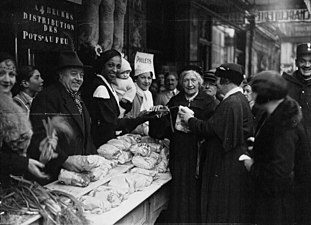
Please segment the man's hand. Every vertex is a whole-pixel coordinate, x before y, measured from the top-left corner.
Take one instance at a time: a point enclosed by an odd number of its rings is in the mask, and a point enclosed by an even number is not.
[[[28,171],[35,176],[39,178],[45,179],[49,179],[49,176],[40,170],[44,168],[44,164],[40,163],[39,161],[29,158],[28,167]]]

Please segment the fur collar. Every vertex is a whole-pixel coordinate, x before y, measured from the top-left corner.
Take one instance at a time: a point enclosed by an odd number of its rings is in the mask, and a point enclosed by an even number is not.
[[[299,104],[294,100],[291,97],[287,96],[283,102],[279,104],[279,105],[276,109],[272,114],[270,118],[276,123],[276,125],[281,127],[288,128],[293,128],[297,126],[302,119],[302,113]]]

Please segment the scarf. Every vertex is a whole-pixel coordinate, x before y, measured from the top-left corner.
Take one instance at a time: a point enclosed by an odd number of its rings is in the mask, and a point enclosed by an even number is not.
[[[149,90],[143,91],[137,84],[136,82],[135,84],[137,92],[137,95],[141,97],[142,97],[143,101],[142,100],[140,111],[146,110],[150,110],[151,107],[153,107],[153,100],[151,92]]]
[[[80,114],[82,114],[82,108],[81,97],[79,91],[78,93],[74,93],[69,91],[69,93],[75,104]]]

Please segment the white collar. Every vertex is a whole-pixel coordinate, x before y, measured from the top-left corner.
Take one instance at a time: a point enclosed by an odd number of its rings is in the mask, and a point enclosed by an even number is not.
[[[109,83],[105,77],[100,74],[97,74],[97,76],[101,78],[107,85],[108,87],[112,92],[113,93],[115,93],[115,91],[111,84]]]
[[[240,87],[236,87],[232,89],[226,93],[223,99],[223,100],[227,98],[231,95],[236,93],[239,92],[243,93],[243,89]]]

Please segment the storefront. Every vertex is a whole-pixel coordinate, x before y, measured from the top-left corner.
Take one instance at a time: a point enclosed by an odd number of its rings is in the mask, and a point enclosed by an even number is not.
[[[49,83],[52,79],[59,51],[67,49],[76,49],[77,37],[77,8],[80,6],[79,1],[70,1],[58,0],[54,1],[42,0],[33,0],[25,2],[19,0],[1,2],[1,23],[0,27],[2,34],[0,43],[1,49],[15,55],[18,65],[23,65],[32,64],[38,66],[46,82]]]

